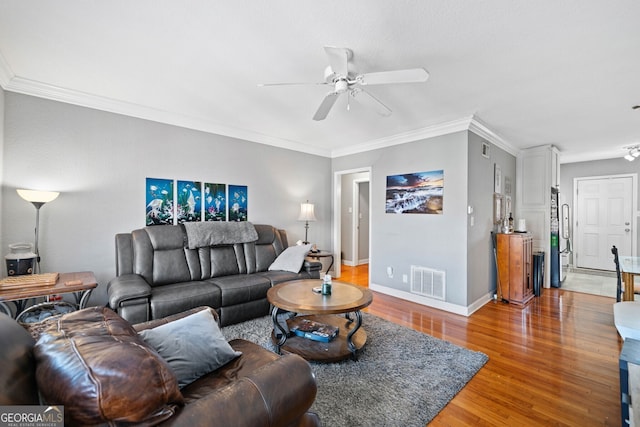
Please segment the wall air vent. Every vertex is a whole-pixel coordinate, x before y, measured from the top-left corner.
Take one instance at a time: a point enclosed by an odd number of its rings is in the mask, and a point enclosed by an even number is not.
[[[437,270],[425,267],[411,265],[411,292],[420,295],[445,301],[445,271]]]

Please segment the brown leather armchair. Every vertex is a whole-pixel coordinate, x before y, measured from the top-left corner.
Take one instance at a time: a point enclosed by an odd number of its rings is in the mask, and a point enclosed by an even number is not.
[[[94,307],[48,320],[30,332],[40,334],[38,345],[30,334],[12,318],[0,313],[0,405],[31,405],[44,404],[39,398],[39,392],[44,397],[63,394],[75,393],[84,397],[71,401],[82,407],[74,410],[73,405],[65,404],[65,424],[70,425],[151,425],[174,426],[321,426],[317,415],[307,412],[316,396],[316,383],[308,363],[297,355],[280,356],[248,341],[236,339],[229,342],[233,349],[241,351],[242,355],[218,369],[203,376],[178,391],[176,381],[164,372],[152,379],[149,370],[130,362],[99,366],[95,371],[105,371],[121,365],[129,371],[120,380],[141,383],[145,391],[137,395],[129,394],[117,399],[96,395],[94,384],[96,379],[83,372],[64,372],[64,376],[70,379],[67,384],[58,380],[52,381],[51,371],[63,367],[67,370],[75,369],[66,355],[49,364],[34,346],[47,346],[48,331],[66,327],[65,336],[76,334],[86,336],[85,329],[104,328],[107,335],[126,333],[116,336],[114,348],[123,341],[131,340],[136,348],[140,347],[136,332],[170,322],[201,310],[210,310],[215,318],[215,310],[202,307],[176,315],[142,324],[132,326],[109,309]],[[168,398],[160,408],[151,408],[145,419],[118,418],[118,408],[141,406],[145,396],[157,392]],[[82,364],[93,357],[92,363],[106,364],[104,354],[109,352],[112,344],[97,348],[94,337],[91,345],[83,349],[80,345],[72,350],[74,358],[78,353],[84,358]],[[98,415],[87,414],[97,403],[102,406]],[[105,413],[117,414],[108,420],[101,419]],[[161,385],[152,388],[159,378],[163,379]],[[46,404],[55,405],[61,403],[49,400]],[[71,321],[60,321],[72,315]],[[56,328],[47,329],[52,322]],[[54,388],[53,392],[42,388]],[[106,388],[112,384],[102,384]],[[120,390],[129,388],[120,386]]]

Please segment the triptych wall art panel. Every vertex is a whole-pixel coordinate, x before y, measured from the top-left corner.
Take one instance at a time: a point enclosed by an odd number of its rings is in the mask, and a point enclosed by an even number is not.
[[[146,183],[146,225],[152,225],[173,224],[174,218],[174,206],[173,201],[174,199],[173,180],[161,179],[147,178]]]
[[[204,183],[205,207],[205,221],[226,221],[227,217],[227,207],[226,184],[222,184]]]
[[[387,176],[385,213],[405,214],[409,213],[428,214],[443,214],[443,201],[444,177],[443,170],[435,170],[437,171],[421,172]]]
[[[248,221],[248,186],[231,185],[215,183],[203,183],[199,181],[188,181],[152,178],[146,178],[146,225],[178,224],[186,222],[209,221],[236,221]]]
[[[201,220],[202,216],[201,189],[201,182],[191,181],[181,181],[177,181],[176,206],[176,215],[178,223],[191,222],[196,222]]]
[[[229,201],[230,199],[229,208],[229,221],[247,221],[247,186],[229,185]]]

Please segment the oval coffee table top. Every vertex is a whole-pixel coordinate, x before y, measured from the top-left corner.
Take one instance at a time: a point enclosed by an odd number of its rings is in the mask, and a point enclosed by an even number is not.
[[[345,313],[357,311],[371,304],[374,295],[369,289],[339,281],[332,281],[332,295],[324,295],[312,291],[314,287],[320,287],[323,282],[319,279],[307,279],[284,282],[269,289],[267,296],[268,302],[277,307],[292,312],[314,314],[330,314]]]

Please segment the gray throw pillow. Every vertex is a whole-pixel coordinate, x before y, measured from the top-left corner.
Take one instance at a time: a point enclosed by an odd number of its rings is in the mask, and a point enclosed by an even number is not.
[[[269,271],[287,271],[295,273],[300,272],[302,265],[307,254],[311,248],[310,244],[306,245],[298,245],[289,247],[284,250],[268,268]]]
[[[242,354],[232,349],[222,334],[216,321],[209,310],[203,310],[191,315],[151,329],[140,331],[139,334],[148,344],[152,346],[169,365],[178,379],[179,387],[184,387],[200,377],[219,368]]]

